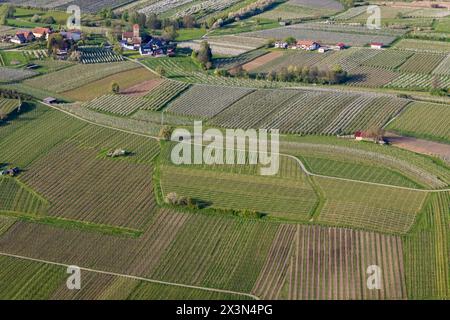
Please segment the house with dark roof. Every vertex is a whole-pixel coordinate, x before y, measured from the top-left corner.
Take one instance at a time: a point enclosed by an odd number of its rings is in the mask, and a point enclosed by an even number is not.
[[[30,31],[24,31],[22,32],[17,32],[16,34],[10,41],[14,43],[21,44],[29,42],[32,42],[35,38],[32,32]]]

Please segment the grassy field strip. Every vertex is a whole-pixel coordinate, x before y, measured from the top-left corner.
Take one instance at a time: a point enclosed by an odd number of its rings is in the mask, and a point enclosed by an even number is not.
[[[354,182],[364,184],[381,186],[399,189],[433,193],[447,192],[450,191],[450,188],[446,189],[435,190],[431,189],[417,189],[405,187],[388,185],[384,184],[370,182],[360,181],[350,179],[334,177],[326,176],[315,174],[307,170],[304,164],[296,157],[288,154],[278,153],[278,155],[288,157],[295,160],[301,168],[307,175],[337,180]],[[141,136],[155,139],[160,141],[159,137],[139,133],[128,130],[120,129],[114,127],[103,125],[90,121],[54,106],[49,104],[45,104],[47,106],[67,114],[78,119],[86,122],[91,124],[103,127],[110,129],[117,130],[122,132]],[[244,151],[246,150],[233,149],[236,151]]]
[[[215,292],[228,294],[232,294],[244,296],[248,297],[255,300],[260,300],[257,296],[250,294],[219,289],[188,285],[176,283],[157,280],[140,277],[129,275],[105,271],[92,269],[91,268],[79,267],[81,270],[95,273],[99,274],[110,275],[130,279],[159,284],[195,289]],[[14,258],[36,262],[42,263],[50,265],[59,266],[67,268],[72,265],[45,260],[38,259],[17,255],[0,252],[0,255],[8,257]]]

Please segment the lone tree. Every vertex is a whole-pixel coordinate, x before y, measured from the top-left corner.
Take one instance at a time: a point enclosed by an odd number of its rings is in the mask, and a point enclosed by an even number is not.
[[[118,83],[117,82],[113,82],[111,85],[111,91],[116,94],[118,94],[120,91],[120,87]]]
[[[197,53],[197,59],[205,69],[210,69],[212,66],[212,51],[210,46],[208,42],[206,41],[202,41],[200,45],[200,48]]]
[[[171,138],[173,130],[170,126],[164,126],[160,129],[159,136],[160,138],[166,141],[169,141]]]
[[[174,26],[169,26],[165,27],[163,32],[162,34],[162,38],[167,41],[174,41],[178,36],[178,34]]]
[[[156,69],[156,72],[162,77],[164,77],[166,75],[166,71],[162,66],[158,66]]]
[[[383,128],[376,126],[369,128],[366,132],[367,137],[368,137],[374,140],[375,143],[382,141],[385,134],[385,132]]]

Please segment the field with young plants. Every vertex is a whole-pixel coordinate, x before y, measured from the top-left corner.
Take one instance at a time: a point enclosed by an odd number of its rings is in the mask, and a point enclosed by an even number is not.
[[[124,60],[123,56],[116,53],[111,49],[107,49],[99,47],[79,47],[78,50],[80,53],[80,62],[84,64],[105,63],[115,62],[119,62]]]
[[[161,167],[161,185],[164,195],[174,192],[180,195],[189,197],[205,203],[212,208],[233,210],[232,209],[249,210],[266,214],[270,217],[294,221],[307,221],[315,207],[317,200],[314,190],[305,178],[292,180],[259,176],[259,175],[250,176],[189,168],[169,167]]]
[[[78,88],[117,73],[138,68],[140,66],[132,62],[116,62],[114,63],[103,63],[88,65],[78,64],[68,68],[28,80],[25,83],[33,87],[39,88],[43,88],[49,91],[53,91],[57,93],[60,93]]]
[[[418,90],[428,90],[437,85],[438,87],[442,88],[446,88],[450,87],[450,76],[442,76],[427,74],[419,74],[413,73],[409,74],[405,73],[406,74],[402,74],[385,85],[388,88],[394,88]]]
[[[418,40],[412,39],[403,39],[395,44],[395,48],[402,49],[417,51],[422,52],[437,52],[448,53],[450,49],[450,43],[447,42],[437,41]]]
[[[10,99],[0,98],[0,120],[4,120],[2,119],[7,116],[11,113],[16,110],[20,107],[21,103],[19,100],[15,99]]]
[[[150,166],[98,158],[98,151],[79,148],[70,143],[66,143],[53,149],[49,154],[33,163],[21,177],[25,183],[49,200],[51,204],[49,211],[49,216],[98,224],[115,226],[141,230],[148,224],[155,209],[152,193],[152,185],[151,178],[152,170]],[[48,167],[47,163],[52,163],[54,167]],[[74,181],[68,185],[67,181]]]
[[[163,108],[171,101],[181,94],[190,87],[189,84],[183,83],[184,82],[166,80],[162,82],[151,90],[145,97],[146,101],[147,99],[144,110],[160,110]]]
[[[228,107],[252,92],[254,90],[243,88],[236,88],[215,86],[199,85],[194,85],[168,106],[167,111],[174,114],[179,114],[185,116],[193,116],[205,118],[210,118],[221,112]],[[214,104],[211,104],[211,97],[214,97]]]
[[[34,76],[38,74],[37,73],[33,71],[20,69],[16,69],[3,67],[0,67],[0,83],[5,82],[14,82],[23,80]]]
[[[407,60],[401,67],[400,65],[399,71],[404,72],[412,73],[429,74],[436,68],[438,67],[445,57],[445,56],[440,54],[420,53],[415,53],[412,57]]]
[[[348,227],[367,229],[386,233],[405,234],[411,229],[427,197],[427,193],[418,191],[400,189],[389,187],[370,185],[357,182],[343,181],[324,178],[313,178],[318,184],[323,192],[326,200],[323,208],[318,218],[318,222]]]
[[[82,105],[82,107],[89,108],[93,110],[115,114],[122,116],[126,116],[130,115],[145,105],[146,101],[144,98],[136,97],[132,97],[125,95],[112,94],[99,97]]]
[[[422,102],[416,102],[409,105],[405,111],[388,126],[389,129],[404,135],[408,135],[426,138],[428,139],[435,140],[450,141],[450,126],[448,125],[450,121],[450,106],[443,104],[438,104]]]
[[[405,270],[407,291],[409,299],[450,299],[450,274],[449,257],[450,229],[449,225],[450,203],[450,193],[442,193],[440,194],[434,194],[430,196],[420,218],[411,233],[403,237],[403,244],[405,255]]]
[[[315,226],[285,225],[279,229],[263,270],[253,290],[255,294],[266,299],[317,300],[347,300],[406,299],[406,290],[404,275],[403,248],[399,237],[346,229]],[[371,265],[378,265],[384,272],[381,278],[381,290],[369,290],[366,285],[367,269]]]

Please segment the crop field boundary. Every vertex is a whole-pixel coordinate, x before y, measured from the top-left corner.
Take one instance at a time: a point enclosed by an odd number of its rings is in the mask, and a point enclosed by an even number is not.
[[[260,300],[260,298],[254,295],[247,293],[233,291],[220,289],[197,286],[177,283],[163,281],[141,277],[125,274],[117,273],[76,266],[81,270],[100,274],[126,278],[134,280],[142,281],[159,284],[200,290],[222,293],[239,295],[243,296],[248,297],[254,300]],[[15,258],[30,261],[48,264],[58,266],[64,267],[68,267],[72,265],[46,260],[39,259],[28,257],[1,252],[0,251],[0,255],[12,258]]]
[[[365,181],[356,180],[345,178],[336,177],[317,174],[310,172],[299,158],[289,154],[277,153],[273,153],[276,155],[287,157],[295,160],[299,165],[301,169],[305,174],[309,176],[335,180],[351,182],[369,185],[385,187],[405,190],[423,192],[430,193],[434,193],[449,192],[450,188],[434,190],[435,189],[421,189],[398,186],[378,183]],[[64,113],[75,118],[93,125],[95,125],[110,129],[115,130],[126,133],[154,139],[159,141],[162,140],[158,137],[132,131],[117,128],[105,125],[99,124],[95,122],[85,119],[79,116],[75,115],[68,111],[63,110],[53,105],[41,102],[38,102],[46,106]],[[236,151],[244,151],[246,150],[234,149]]]

